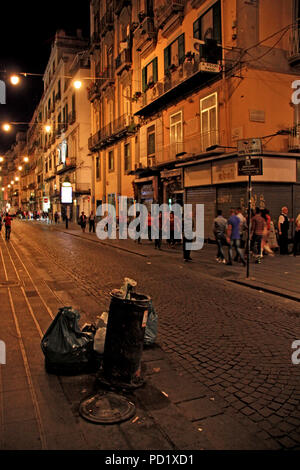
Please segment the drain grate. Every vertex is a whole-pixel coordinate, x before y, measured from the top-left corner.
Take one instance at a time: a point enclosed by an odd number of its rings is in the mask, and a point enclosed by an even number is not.
[[[79,410],[81,416],[89,421],[100,424],[115,424],[130,419],[135,413],[135,405],[126,398],[120,395],[110,392],[102,392],[104,393],[99,393],[81,402]]]

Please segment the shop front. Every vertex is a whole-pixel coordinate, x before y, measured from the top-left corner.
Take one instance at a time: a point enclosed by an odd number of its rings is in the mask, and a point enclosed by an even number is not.
[[[185,202],[191,204],[204,204],[204,233],[205,239],[214,240],[213,223],[217,210],[222,210],[224,217],[228,218],[230,214],[230,209],[239,207],[246,216],[248,204],[248,178],[244,176],[238,176],[237,167],[237,159],[225,156],[217,161],[213,158],[209,161],[195,162],[191,164],[183,164],[184,172]],[[262,209],[267,208],[276,227],[282,206],[287,206],[289,210],[289,216],[295,218],[300,211],[300,176],[296,171],[297,155],[271,155],[263,157],[263,175],[252,177],[251,209],[258,207]],[[291,236],[293,228],[291,223]]]
[[[162,202],[170,206],[174,204],[178,204],[183,207],[184,200],[183,177],[183,169],[171,169],[169,170],[162,170],[160,173],[160,184],[162,196]]]

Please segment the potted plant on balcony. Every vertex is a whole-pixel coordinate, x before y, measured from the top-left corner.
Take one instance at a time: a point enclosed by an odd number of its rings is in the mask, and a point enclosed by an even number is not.
[[[133,100],[133,101],[137,102],[138,100],[141,96],[141,92],[139,91],[135,92],[135,93],[132,98]]]
[[[189,52],[186,52],[185,56],[185,60],[188,61],[192,61],[194,59],[195,55],[195,53],[190,52],[192,51],[187,51]]]

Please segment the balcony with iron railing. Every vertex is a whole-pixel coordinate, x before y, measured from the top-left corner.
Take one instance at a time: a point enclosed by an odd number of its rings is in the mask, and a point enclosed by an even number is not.
[[[137,51],[143,53],[148,50],[155,46],[157,38],[157,30],[155,29],[154,22],[153,18],[146,16],[134,32],[135,43],[135,47]]]
[[[100,33],[102,37],[109,31],[113,29],[114,23],[113,9],[111,8],[109,8],[103,16],[100,21]]]
[[[89,195],[91,194],[91,187],[90,183],[84,182],[77,182],[75,187],[75,191],[76,195],[80,195],[84,194]]]
[[[133,116],[128,115],[124,114],[107,125],[102,128],[97,132],[89,138],[88,145],[91,151],[102,148],[116,141],[125,136],[135,132],[137,128],[134,120]]]
[[[185,158],[201,156],[202,153],[207,152],[207,148],[213,145],[225,145],[225,132],[221,132],[217,130],[211,130],[213,131],[195,133],[188,136],[179,141],[172,142],[159,149],[156,154],[153,164],[147,166],[154,166],[158,163],[168,162]]]
[[[163,106],[170,103],[179,96],[183,96],[203,87],[209,78],[212,82],[214,78],[219,79],[222,68],[220,64],[217,64],[204,62],[199,54],[194,54],[190,56],[187,56],[182,64],[170,67],[163,80],[150,83],[146,88],[145,92],[138,98],[137,103],[140,108],[135,114],[142,116],[146,116],[158,111]]]
[[[67,157],[65,162],[63,164],[63,162],[56,166],[56,174],[61,174],[65,172],[76,168],[76,157]]]
[[[90,86],[89,86],[87,90],[88,92],[88,100],[91,102],[100,97],[101,92],[100,89],[100,82],[98,81],[94,82],[92,82]]]
[[[299,124],[289,129],[288,147],[288,151],[291,152],[300,152],[300,124]]]
[[[132,64],[131,49],[127,48],[126,47],[117,57],[115,63],[115,68],[117,75],[120,75],[121,74],[123,70],[128,69],[130,68]]]
[[[295,66],[300,64],[300,24],[299,27],[294,27],[291,32],[289,40],[289,45],[288,60],[290,64],[290,65]]]
[[[162,29],[171,17],[175,15],[183,15],[186,2],[185,0],[165,0],[157,9],[155,16],[156,27]]]

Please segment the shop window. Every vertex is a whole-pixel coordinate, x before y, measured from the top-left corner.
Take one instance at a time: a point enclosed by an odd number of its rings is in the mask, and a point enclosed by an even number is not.
[[[113,172],[114,170],[114,155],[113,151],[109,151],[108,156],[108,170],[109,172]]]
[[[181,153],[183,150],[183,132],[182,115],[182,111],[179,112],[170,116],[170,158],[175,158],[177,154]]]
[[[131,169],[131,154],[130,143],[128,143],[124,145],[124,167],[125,173],[129,172]]]
[[[158,72],[157,57],[155,57],[149,64],[142,69],[142,91],[145,92],[148,87],[152,84],[156,83],[158,79]]]
[[[165,74],[168,72],[172,65],[173,66],[177,66],[184,62],[185,56],[185,43],[184,34],[182,34],[166,48],[164,50],[164,68]]]
[[[217,93],[214,93],[200,100],[200,108],[201,130],[201,143],[202,151],[206,151],[206,148],[219,143],[218,124]]]
[[[221,10],[220,1],[217,1],[214,5],[196,20],[193,24],[193,37],[200,40],[204,41],[208,39],[213,39],[220,43],[221,43]]]

